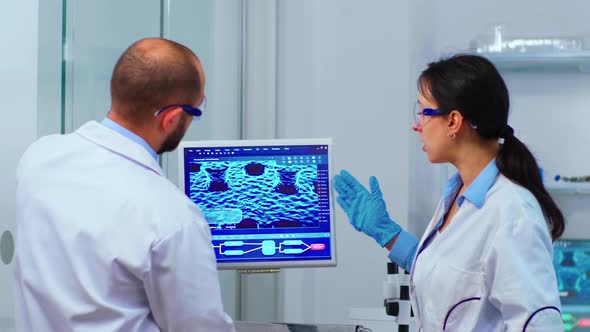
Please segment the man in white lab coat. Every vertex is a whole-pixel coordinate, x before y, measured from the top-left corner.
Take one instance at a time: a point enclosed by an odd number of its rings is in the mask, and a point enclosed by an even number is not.
[[[175,149],[194,118],[201,116],[204,94],[205,75],[199,60],[188,48],[169,40],[153,38],[138,41],[129,47],[119,59],[114,69],[111,84],[112,106],[107,118],[101,123],[90,121],[71,134],[45,136],[29,147],[20,161],[17,172],[17,243],[15,265],[16,323],[18,331],[234,331],[233,322],[223,310],[215,259],[210,240],[210,230],[197,206],[164,177],[158,162],[158,154]]]

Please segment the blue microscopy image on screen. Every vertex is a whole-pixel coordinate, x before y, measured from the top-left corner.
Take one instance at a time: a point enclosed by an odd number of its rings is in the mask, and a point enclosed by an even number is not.
[[[237,160],[235,161],[213,161],[191,162],[189,166],[189,178],[190,186],[187,191],[189,196],[201,209],[206,220],[213,229],[252,228],[274,228],[307,227],[311,228],[319,226],[318,209],[318,164],[298,164],[294,165],[280,164],[273,160]]]
[[[562,304],[575,305],[590,305],[590,241],[574,240],[563,240],[556,242],[554,249],[554,265],[558,281],[558,286],[561,296]]]
[[[328,144],[264,145],[262,141],[252,145],[234,145],[235,142],[221,142],[219,146],[201,147],[185,147],[181,158],[183,179],[182,186],[186,194],[200,209],[211,229],[212,245],[219,265],[229,268],[256,268],[304,266],[332,266],[335,262],[330,200],[330,174]]]

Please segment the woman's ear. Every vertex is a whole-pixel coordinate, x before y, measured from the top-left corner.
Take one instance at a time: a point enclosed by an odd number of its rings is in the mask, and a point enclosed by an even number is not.
[[[459,131],[463,123],[464,119],[462,115],[459,111],[455,110],[454,110],[449,113],[448,118],[448,126],[449,134],[458,134]]]

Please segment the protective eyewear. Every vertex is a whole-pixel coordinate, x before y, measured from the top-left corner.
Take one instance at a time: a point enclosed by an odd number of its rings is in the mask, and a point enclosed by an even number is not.
[[[200,105],[196,107],[196,108],[189,105],[183,104],[174,104],[168,105],[158,110],[154,115],[157,116],[169,109],[176,107],[180,107],[184,111],[193,116],[196,121],[201,115],[206,107],[206,97],[203,97],[203,100]]]
[[[429,118],[434,116],[438,116],[442,115],[449,114],[449,112],[435,109],[427,108],[422,108],[420,104],[416,102],[413,114],[414,116],[414,125],[417,127],[425,124],[427,117]]]

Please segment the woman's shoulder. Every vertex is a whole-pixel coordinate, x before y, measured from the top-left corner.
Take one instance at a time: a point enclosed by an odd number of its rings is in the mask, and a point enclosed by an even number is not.
[[[495,234],[489,234],[496,239],[494,243],[498,243],[498,237],[510,240],[525,242],[531,245],[540,245],[547,250],[551,251],[551,238],[549,226],[539,203],[535,197],[529,190],[501,174],[488,192],[484,206],[488,209],[485,214],[492,217],[488,219]]]
[[[501,174],[499,174],[495,182],[487,193],[485,204],[493,208],[498,209],[506,214],[510,214],[512,220],[521,218],[528,219],[538,219],[545,220],[540,206],[536,198],[529,190]]]

